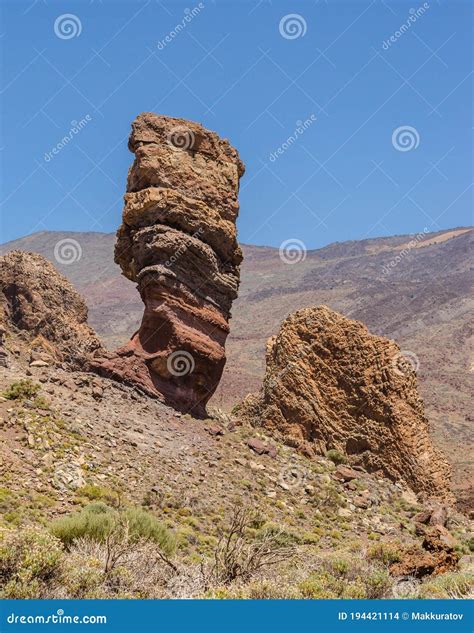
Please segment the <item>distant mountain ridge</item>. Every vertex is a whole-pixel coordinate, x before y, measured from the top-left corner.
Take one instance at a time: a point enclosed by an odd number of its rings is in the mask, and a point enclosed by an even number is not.
[[[372,332],[395,339],[412,360],[419,365],[418,378],[428,417],[432,423],[435,440],[446,452],[454,467],[456,488],[462,496],[467,496],[472,473],[470,458],[472,454],[470,393],[472,382],[472,312],[473,228],[462,227],[444,231],[337,243],[301,254],[300,260],[287,264],[277,248],[243,245],[244,258],[239,299],[234,303],[230,335],[227,346],[228,363],[220,386],[212,401],[218,406],[231,407],[249,392],[257,390],[263,374],[265,342],[289,313],[303,307],[324,304],[348,317],[364,322]],[[0,254],[15,249],[37,252],[49,259],[75,286],[85,298],[89,308],[89,321],[109,348],[125,342],[138,326],[143,312],[143,307],[134,285],[122,276],[113,260],[114,234],[97,233],[41,232],[1,245]],[[61,263],[55,255],[55,247],[64,240],[78,244],[70,259]]]

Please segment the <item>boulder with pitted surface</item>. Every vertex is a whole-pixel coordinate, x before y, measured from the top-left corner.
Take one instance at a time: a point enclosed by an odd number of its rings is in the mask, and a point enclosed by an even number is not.
[[[92,355],[104,353],[99,339],[87,322],[88,311],[85,301],[66,278],[56,270],[53,264],[40,255],[23,251],[15,250],[0,257],[0,328],[2,341],[8,332],[21,333],[28,343],[30,351],[30,364],[38,366],[60,363],[74,369],[82,369],[87,368]],[[0,345],[0,358],[7,364],[6,342]]]
[[[276,433],[286,441],[310,454],[325,454],[331,449],[343,453],[351,464],[403,483],[423,498],[439,498],[451,503],[453,499],[450,490],[450,469],[442,453],[434,446],[429,433],[429,425],[417,387],[416,373],[394,341],[371,334],[362,323],[348,319],[324,306],[301,309],[287,317],[278,334],[270,339],[267,347],[266,372],[260,393],[248,396],[242,405],[241,414],[256,424]]]

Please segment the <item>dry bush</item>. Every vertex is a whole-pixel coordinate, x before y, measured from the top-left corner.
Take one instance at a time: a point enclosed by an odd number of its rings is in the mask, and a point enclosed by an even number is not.
[[[176,575],[175,567],[152,541],[142,539],[131,542],[122,536],[116,540],[112,538],[105,542],[99,542],[86,538],[77,539],[71,549],[67,558],[67,571],[65,577],[64,597],[85,598],[158,598],[167,597],[166,588],[171,579]]]
[[[275,530],[260,530],[256,535],[252,535],[250,529],[258,519],[257,514],[248,508],[242,507],[236,507],[233,511],[228,529],[223,532],[215,549],[213,562],[208,566],[202,565],[202,572],[206,592],[212,585],[226,586],[235,581],[247,582],[258,573],[269,567],[274,566],[295,556],[297,547],[292,543],[288,543],[286,539],[281,537],[286,533]]]

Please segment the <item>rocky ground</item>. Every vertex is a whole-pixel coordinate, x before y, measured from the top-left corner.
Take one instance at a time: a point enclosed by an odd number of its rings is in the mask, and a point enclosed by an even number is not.
[[[465,511],[472,507],[472,337],[472,228],[408,236],[399,236],[333,244],[321,249],[307,252],[305,258],[293,264],[283,262],[277,249],[244,245],[239,296],[232,309],[231,331],[226,346],[227,362],[221,383],[211,403],[228,411],[248,393],[259,390],[265,367],[265,347],[267,339],[276,333],[289,313],[304,307],[324,304],[350,318],[362,321],[372,333],[394,339],[402,349],[414,353],[420,363],[416,376],[436,445],[444,451],[453,467],[453,486],[461,507]],[[143,306],[135,285],[120,275],[119,267],[113,264],[114,234],[92,233],[41,232],[0,247],[2,253],[18,248],[39,253],[51,261],[83,295],[89,308],[89,322],[110,350],[125,343],[138,328],[143,312]],[[58,261],[54,254],[55,245],[64,240],[80,245],[82,256]]]
[[[215,409],[210,419],[196,420],[110,380],[82,372],[73,372],[37,360],[31,364],[26,333],[6,337],[9,367],[0,369],[0,486],[1,532],[4,539],[29,525],[48,527],[53,518],[64,516],[98,500],[111,504],[130,504],[147,509],[174,533],[177,545],[173,564],[195,572],[214,556],[219,539],[236,507],[243,506],[258,511],[260,526],[275,527],[293,546],[292,556],[244,581],[209,587],[195,582],[191,588],[169,583],[161,595],[214,595],[218,597],[371,597],[414,595],[439,596],[468,591],[469,545],[472,540],[466,518],[454,512],[446,524],[454,538],[442,557],[423,546],[430,514],[423,516],[423,509],[412,494],[395,483],[339,464],[340,454],[309,459],[229,415]],[[434,577],[422,570],[427,558],[432,557],[433,567],[449,573]],[[358,565],[364,572],[348,577],[348,569]],[[68,595],[82,597],[71,589]],[[144,595],[138,590],[131,597]]]

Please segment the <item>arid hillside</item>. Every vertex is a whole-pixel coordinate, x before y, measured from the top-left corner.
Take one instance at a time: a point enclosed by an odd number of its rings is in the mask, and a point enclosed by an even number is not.
[[[436,442],[446,453],[454,467],[454,485],[458,495],[467,499],[469,483],[472,479],[469,399],[472,382],[472,337],[470,324],[472,311],[472,230],[464,228],[441,232],[339,243],[290,258],[271,247],[243,246],[242,282],[238,300],[234,303],[230,334],[227,345],[228,360],[222,381],[213,401],[216,406],[230,408],[250,392],[258,389],[264,371],[265,343],[289,313],[307,306],[324,304],[346,316],[364,322],[372,332],[395,339],[417,371],[420,388]],[[113,261],[114,234],[41,232],[2,246],[0,252],[19,249],[40,253],[53,262],[84,296],[89,307],[89,321],[109,348],[124,343],[138,326],[143,310],[141,300],[133,284],[122,276],[119,268]]]

